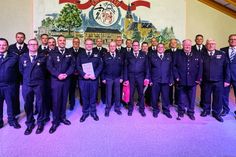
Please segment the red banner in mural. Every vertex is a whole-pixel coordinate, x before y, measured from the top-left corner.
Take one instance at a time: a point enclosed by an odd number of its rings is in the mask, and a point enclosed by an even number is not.
[[[117,0],[89,0],[86,2],[82,4],[80,1],[81,0],[59,0],[59,4],[64,3],[72,3],[77,5],[77,8],[82,10],[87,9],[92,6],[94,6],[100,2],[104,1],[108,1],[111,2],[118,7],[120,7],[125,10],[128,10],[128,4],[125,3],[125,2]],[[133,2],[130,5],[131,11],[136,10],[137,7],[141,6],[145,7],[150,8],[150,2],[143,0],[137,0]]]

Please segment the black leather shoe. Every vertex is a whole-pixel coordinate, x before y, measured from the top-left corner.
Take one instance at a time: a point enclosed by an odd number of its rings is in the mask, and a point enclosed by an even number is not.
[[[109,111],[107,109],[105,112],[105,117],[109,117]]]
[[[71,122],[70,121],[66,119],[62,119],[61,122],[62,123],[66,125],[71,125]]]
[[[50,118],[46,118],[44,121],[44,123],[46,123],[50,121]]]
[[[223,110],[221,114],[221,116],[227,116],[225,115],[229,114],[229,112],[224,110]]]
[[[130,109],[128,112],[128,116],[132,116],[132,111]]]
[[[83,114],[80,119],[80,122],[84,122],[89,115],[90,114]]]
[[[70,105],[69,110],[72,111],[74,110],[74,105]]]
[[[39,134],[43,132],[44,128],[44,126],[43,125],[39,125],[36,131],[36,134]]]
[[[31,134],[33,129],[34,129],[35,125],[34,125],[27,127],[27,128],[24,133],[24,135],[30,135]]]
[[[91,116],[91,118],[92,116],[94,120],[97,121],[99,120],[99,118],[97,114],[96,113],[92,113]]]
[[[0,121],[0,129],[3,128],[4,124],[4,122],[2,121]]]
[[[139,111],[139,112],[143,118],[144,116],[145,118],[146,114],[144,111]]]
[[[210,113],[204,110],[203,110],[200,115],[202,117],[207,117],[205,116],[210,115]]]
[[[195,116],[192,114],[187,114],[188,116],[191,120],[195,120]]]
[[[164,115],[168,118],[172,118],[172,115],[168,112],[164,113]]]
[[[223,118],[221,116],[213,115],[212,115],[216,120],[220,122],[224,122]]]
[[[122,112],[119,110],[115,110],[115,111],[118,115],[122,115]]]
[[[37,115],[38,114],[38,110],[35,110],[33,115]]]
[[[184,117],[184,113],[178,113],[179,118],[180,117]]]
[[[53,124],[50,129],[49,132],[51,134],[55,132],[58,126],[59,125]]]
[[[12,122],[8,124],[16,129],[22,128],[21,127],[21,125],[16,121],[12,121],[14,122]]]
[[[156,118],[158,117],[158,113],[157,112],[153,112],[153,117]]]

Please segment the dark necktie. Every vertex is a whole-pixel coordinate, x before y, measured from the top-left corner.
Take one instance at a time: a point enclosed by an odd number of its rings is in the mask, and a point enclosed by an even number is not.
[[[64,53],[64,49],[60,49],[61,54],[63,55]]]
[[[73,50],[77,53],[78,53],[78,49]]]
[[[161,61],[163,59],[163,55],[161,53],[160,57]]]
[[[22,51],[22,46],[19,46],[18,49],[20,51]]]
[[[92,54],[91,53],[89,50],[87,53],[88,57]]]
[[[1,64],[4,58],[4,54],[0,54],[0,60]]]
[[[138,53],[135,53],[135,58],[139,57],[138,56]]]
[[[32,61],[30,62],[34,63],[36,60],[36,55],[31,55]]]
[[[151,48],[154,50],[156,50],[156,47],[154,46]]]
[[[210,52],[210,56],[212,57],[213,56],[213,52],[211,50]]]
[[[45,46],[43,50],[46,50],[48,48],[46,47]]]

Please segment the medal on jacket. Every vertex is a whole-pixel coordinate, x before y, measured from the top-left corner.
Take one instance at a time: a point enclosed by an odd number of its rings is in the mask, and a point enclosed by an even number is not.
[[[60,62],[60,58],[61,57],[57,56],[57,62]]]
[[[27,65],[27,61],[25,59],[23,65],[25,68]]]
[[[37,62],[37,66],[40,66],[40,62]]]

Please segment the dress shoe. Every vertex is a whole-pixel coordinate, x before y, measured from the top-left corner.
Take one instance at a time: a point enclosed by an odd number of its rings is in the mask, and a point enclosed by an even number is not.
[[[146,114],[144,111],[139,111],[139,112],[143,118],[144,116],[145,118]]]
[[[24,133],[24,135],[30,135],[31,134],[33,129],[34,129],[35,125],[34,124],[31,126],[27,127],[27,128]]]
[[[205,116],[210,115],[210,113],[204,110],[203,110],[200,115],[202,117],[207,117]]]
[[[128,112],[128,116],[132,116],[132,112],[134,111],[129,110]]]
[[[3,128],[4,124],[4,122],[2,121],[0,121],[0,129]]]
[[[168,118],[172,118],[172,116],[169,112],[165,112],[164,115]]]
[[[223,110],[221,114],[221,116],[227,116],[225,115],[229,114],[229,112],[224,110]]]
[[[21,127],[21,125],[16,121],[12,121],[14,122],[12,122],[8,124],[16,129],[22,128]]]
[[[44,128],[44,126],[43,125],[39,125],[36,131],[36,134],[39,134],[43,132]]]
[[[50,121],[50,118],[47,118],[43,121],[46,123]]]
[[[156,118],[158,117],[158,112],[153,112],[153,117]]]
[[[71,125],[71,122],[70,121],[66,119],[62,119],[61,122],[62,123],[66,125]]]
[[[179,118],[180,117],[184,117],[184,113],[178,113]]]
[[[192,114],[187,114],[188,116],[191,120],[195,120],[195,116]]]
[[[119,110],[115,110],[115,111],[118,115],[122,115],[122,112]]]
[[[74,110],[74,105],[70,105],[69,110],[72,111]]]
[[[212,115],[216,120],[220,122],[224,122],[223,118],[221,116],[213,115]]]
[[[50,134],[54,133],[59,125],[55,124],[53,124],[50,129],[49,132]]]
[[[83,114],[80,119],[80,122],[84,122],[89,115],[90,114]]]
[[[236,115],[236,111],[234,111],[235,116]]]
[[[38,114],[38,110],[35,110],[34,113],[34,115],[37,115]]]
[[[97,114],[96,113],[92,113],[91,116],[91,118],[92,116],[94,120],[97,121],[99,120],[99,118]]]
[[[109,117],[109,111],[107,109],[105,112],[105,117]]]

